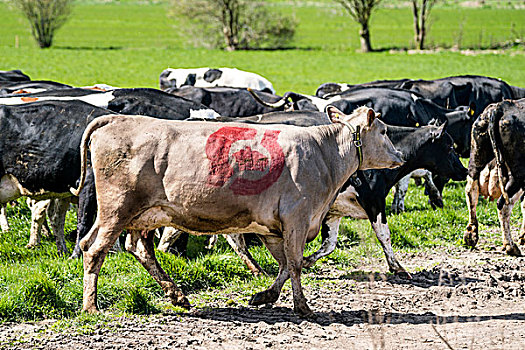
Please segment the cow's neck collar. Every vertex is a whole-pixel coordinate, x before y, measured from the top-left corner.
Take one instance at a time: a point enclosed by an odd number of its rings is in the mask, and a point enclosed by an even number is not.
[[[352,141],[355,146],[357,150],[359,162],[358,169],[362,165],[363,161],[362,143],[361,138],[360,125],[358,125],[354,128],[351,124],[343,120],[339,120],[344,126],[348,127],[352,134]]]

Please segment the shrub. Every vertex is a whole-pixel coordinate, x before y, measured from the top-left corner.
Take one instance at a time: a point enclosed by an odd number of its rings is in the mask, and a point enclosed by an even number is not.
[[[71,12],[72,0],[12,0],[13,4],[19,9],[20,9],[31,25],[31,31],[33,36],[41,48],[49,48],[52,44],[55,33],[67,20]]]
[[[185,22],[181,27],[186,29],[188,37],[198,41],[198,44],[218,48],[224,48],[230,51],[238,49],[261,48],[280,48],[288,44],[293,38],[297,24],[295,18],[268,11],[267,6],[262,1],[236,0],[173,0],[172,15]]]

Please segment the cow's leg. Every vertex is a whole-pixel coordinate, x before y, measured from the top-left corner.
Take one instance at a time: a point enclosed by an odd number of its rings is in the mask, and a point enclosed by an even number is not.
[[[27,243],[26,248],[34,248],[40,245],[41,237],[41,232],[43,224],[46,220],[46,210],[49,206],[52,200],[47,200],[39,201],[28,198],[27,203],[31,211],[31,221],[30,236],[28,244]]]
[[[314,265],[317,260],[332,253],[336,249],[339,227],[342,217],[335,217],[328,219],[325,217],[322,224],[321,231],[322,239],[322,243],[320,249],[308,257],[304,258],[303,263],[303,268],[308,268]]]
[[[232,234],[230,235],[223,235],[227,241],[241,259],[246,265],[252,273],[252,274],[256,276],[260,274],[266,274],[262,268],[252,256],[249,251],[246,244],[245,239],[243,234]]]
[[[120,245],[120,240],[118,237],[117,239],[110,250],[110,252],[115,253],[122,252],[121,243]]]
[[[513,241],[511,232],[510,223],[511,215],[513,206],[519,199],[520,192],[514,195],[510,200],[510,203],[504,203],[501,209],[498,208],[498,215],[502,232],[503,245],[503,249],[508,255],[515,256],[521,256],[521,251]]]
[[[79,245],[81,240],[90,230],[93,224],[97,209],[96,194],[93,171],[91,167],[89,167],[86,173],[86,178],[84,184],[84,186],[79,194],[79,199],[77,215],[77,236],[74,249],[69,259],[75,259],[80,257],[82,253]]]
[[[411,173],[401,179],[394,187],[394,196],[391,208],[392,212],[398,214],[396,213],[404,212],[405,209],[404,204],[404,200],[408,189],[409,183],[411,177]]]
[[[378,214],[374,221],[370,220],[373,229],[383,249],[384,253],[386,257],[390,272],[391,272],[406,278],[411,278],[410,274],[407,272],[397,260],[394,253],[391,242],[391,233],[386,219],[386,215],[384,211]]]
[[[0,203],[0,230],[3,231],[7,231],[9,230],[9,226],[6,213],[6,204]]]
[[[478,233],[478,222],[476,212],[479,194],[479,179],[474,179],[469,176],[467,178],[467,183],[465,189],[466,196],[466,200],[469,212],[469,222],[467,226],[466,231],[464,235],[464,243],[466,246],[474,248],[477,243],[479,238]]]
[[[161,238],[157,247],[158,250],[167,253],[174,242],[180,237],[183,232],[183,231],[177,229],[172,227],[165,227],[162,234]]]
[[[307,316],[312,314],[312,312],[308,305],[302,289],[301,280],[301,275],[303,260],[304,249],[306,242],[306,228],[302,231],[296,227],[291,230],[287,230],[285,225],[285,229],[283,233],[284,243],[284,250],[286,258],[292,286],[294,305],[294,312],[301,315]]]
[[[425,171],[423,175],[423,179],[425,180],[425,192],[429,198],[429,203],[433,209],[439,208],[443,208],[443,202],[442,195],[440,191],[434,183],[432,173],[429,171]]]
[[[209,237],[208,242],[205,248],[211,250],[217,244],[218,240],[218,235],[213,235]]]
[[[273,303],[277,301],[283,286],[287,279],[290,277],[286,257],[284,250],[284,242],[283,238],[271,236],[267,236],[259,235],[261,240],[279,264],[279,271],[276,279],[272,285],[266,290],[259,292],[252,296],[249,304],[253,306]]]
[[[521,215],[523,218],[522,223],[521,221],[520,236],[520,245],[524,245],[525,243],[525,195],[522,194],[521,203]]]
[[[181,306],[185,308],[190,308],[191,306],[189,302],[182,292],[162,268],[156,258],[154,248],[154,231],[143,231],[131,230],[126,237],[126,242],[125,246],[127,251],[131,253],[144,267],[148,272],[162,288],[168,298],[169,297],[173,305],[177,306]]]
[[[61,199],[56,199],[51,202],[48,208],[48,213],[53,232],[54,232],[59,256],[64,256],[69,254],[65,241],[64,231],[65,219],[67,211],[69,207],[70,202],[70,198],[59,198]]]
[[[80,247],[83,252],[83,265],[84,269],[83,286],[83,307],[82,311],[91,313],[98,312],[97,303],[97,285],[100,269],[109,250],[122,231],[122,227],[114,227],[114,225],[107,225],[113,229],[108,229],[103,226],[99,226],[99,218],[97,218],[93,226],[89,232],[80,242]]]

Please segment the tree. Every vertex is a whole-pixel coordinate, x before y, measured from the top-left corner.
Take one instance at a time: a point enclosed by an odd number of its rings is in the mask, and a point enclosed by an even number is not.
[[[268,12],[265,2],[249,0],[174,0],[172,8],[173,14],[187,22],[182,25],[189,33],[191,38],[197,38],[202,42],[214,47],[223,47],[227,50],[232,51],[238,49],[269,47],[274,48],[283,46],[290,42],[295,33],[296,22],[292,17]]]
[[[361,50],[364,52],[369,52],[373,51],[370,39],[369,20],[371,16],[373,9],[383,0],[334,0],[341,4],[348,12],[353,19],[361,25],[360,33]]]
[[[421,51],[424,47],[424,43],[427,32],[427,25],[431,10],[434,5],[438,0],[412,0],[413,15],[414,25],[414,38],[417,48]]]
[[[31,26],[31,31],[33,36],[41,48],[49,48],[52,44],[55,33],[67,20],[71,12],[72,4],[72,0],[12,0],[13,4],[22,11],[22,12],[28,20]]]

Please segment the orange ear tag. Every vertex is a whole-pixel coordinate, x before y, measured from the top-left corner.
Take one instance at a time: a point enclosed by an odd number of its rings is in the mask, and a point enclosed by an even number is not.
[[[24,102],[33,102],[38,100],[38,98],[30,97],[23,97],[20,99]]]

